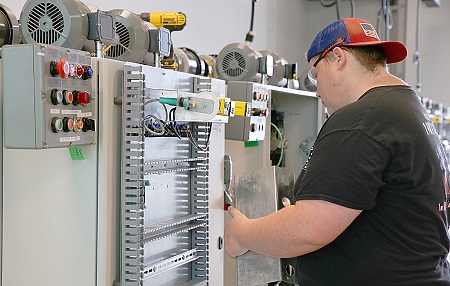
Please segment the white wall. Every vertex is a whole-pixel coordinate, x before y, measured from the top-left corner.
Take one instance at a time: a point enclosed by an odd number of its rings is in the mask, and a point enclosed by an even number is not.
[[[450,91],[446,84],[450,84],[450,31],[449,27],[450,7],[450,1],[442,0],[440,8],[431,7],[427,7],[422,3],[420,7],[419,30],[419,51],[421,56],[420,67],[420,81],[423,87],[419,93],[420,96],[430,98],[437,102],[442,103],[446,106],[450,106]],[[406,26],[408,30],[405,41],[410,55],[405,63],[405,80],[415,88],[417,81],[416,73],[417,69],[413,62],[413,55],[416,48],[416,34],[415,36],[416,23],[417,1],[405,1],[407,5],[407,19]]]

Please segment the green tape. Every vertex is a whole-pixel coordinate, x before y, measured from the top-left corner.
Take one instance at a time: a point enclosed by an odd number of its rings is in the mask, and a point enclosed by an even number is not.
[[[69,150],[72,160],[83,160],[85,159],[83,151],[81,147],[69,147]]]
[[[243,142],[245,143],[245,147],[255,147],[259,146],[259,141],[245,141],[247,142]]]

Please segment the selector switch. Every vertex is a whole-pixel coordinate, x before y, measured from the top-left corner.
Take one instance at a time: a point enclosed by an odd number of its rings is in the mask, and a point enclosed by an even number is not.
[[[84,132],[91,131],[95,131],[95,121],[94,119],[84,118],[83,119],[83,130]]]

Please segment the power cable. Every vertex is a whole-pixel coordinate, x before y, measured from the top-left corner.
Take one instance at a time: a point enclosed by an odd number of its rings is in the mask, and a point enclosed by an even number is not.
[[[419,42],[419,28],[420,12],[420,8],[421,0],[418,0],[417,3],[416,27],[415,48],[414,56],[413,57],[413,61],[416,66],[416,88],[419,93],[421,91],[421,87],[422,85],[420,79],[420,63]]]
[[[331,2],[328,3],[324,0],[320,0],[320,4],[324,7],[331,7],[334,5],[336,5],[336,9],[337,19],[339,20],[341,19],[340,14],[340,10],[339,6],[340,4],[340,0],[335,0]],[[351,17],[355,17],[355,5],[354,0],[348,0],[350,1],[351,9]]]
[[[384,40],[389,40],[389,30],[391,30],[393,26],[393,21],[392,14],[390,8],[390,0],[382,0],[382,3],[380,8],[378,12],[377,21],[377,31],[381,31],[381,20],[382,16],[385,24],[384,29]]]
[[[256,4],[257,0],[251,0],[252,2],[251,14],[250,25],[250,29],[248,33],[247,32],[245,41],[249,44],[250,44],[254,41],[253,40],[255,34],[253,31],[254,22],[255,8],[255,2]]]

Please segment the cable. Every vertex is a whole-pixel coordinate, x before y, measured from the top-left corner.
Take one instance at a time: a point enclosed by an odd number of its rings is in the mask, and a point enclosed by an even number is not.
[[[278,127],[275,124],[271,122],[271,126],[276,130],[281,142],[281,146],[280,157],[276,166],[280,167],[283,158],[284,152],[284,142],[282,134]]]
[[[323,0],[320,0],[321,5],[324,7],[331,7],[334,5],[336,5],[336,9],[337,19],[339,20],[341,19],[340,14],[340,10],[339,5],[340,5],[339,1],[341,0],[335,0],[331,2],[327,3]],[[350,0],[351,12],[351,17],[355,17],[355,5],[354,0]]]
[[[252,0],[252,6],[251,15],[250,30],[249,30],[250,32],[253,31],[254,20],[255,8],[255,4],[257,0]]]
[[[323,7],[327,7],[327,8],[332,6],[335,5],[337,0],[335,0],[330,3],[325,3],[325,2],[324,0],[320,0],[320,2]]]
[[[253,31],[254,22],[255,6],[255,2],[256,4],[257,0],[252,0],[251,18],[250,21],[250,29],[248,33],[247,32],[245,41],[250,45],[253,41],[253,39],[255,34]]]
[[[413,58],[413,61],[416,66],[416,88],[419,93],[421,90],[422,85],[420,81],[420,62],[419,43],[419,26],[420,12],[420,8],[421,0],[417,0],[417,7],[416,26],[416,34],[415,45],[416,47]]]
[[[150,133],[154,135],[161,136],[163,136],[165,133],[165,124],[163,121],[152,115],[147,115],[144,119],[144,128]],[[146,122],[150,120],[151,119],[153,119],[160,124],[160,127],[156,126],[155,125],[152,121],[151,124],[151,125],[154,129],[161,130],[159,131],[155,131],[151,129],[147,126]]]
[[[377,21],[377,31],[381,31],[381,15],[383,15],[384,20],[385,24],[384,31],[384,38],[385,40],[389,40],[389,30],[391,30],[393,26],[393,21],[392,14],[390,8],[390,0],[382,0],[382,5],[378,12]]]
[[[342,18],[340,18],[339,5],[339,1],[341,0],[337,0],[335,1],[336,7],[336,12],[338,21],[339,20]]]
[[[195,147],[205,152],[208,150],[209,146],[211,131],[212,123],[208,123],[207,126],[208,133],[207,140],[205,143],[205,147],[201,147],[195,140],[193,136],[192,132],[188,124],[187,128],[187,132],[188,138],[191,144]]]

